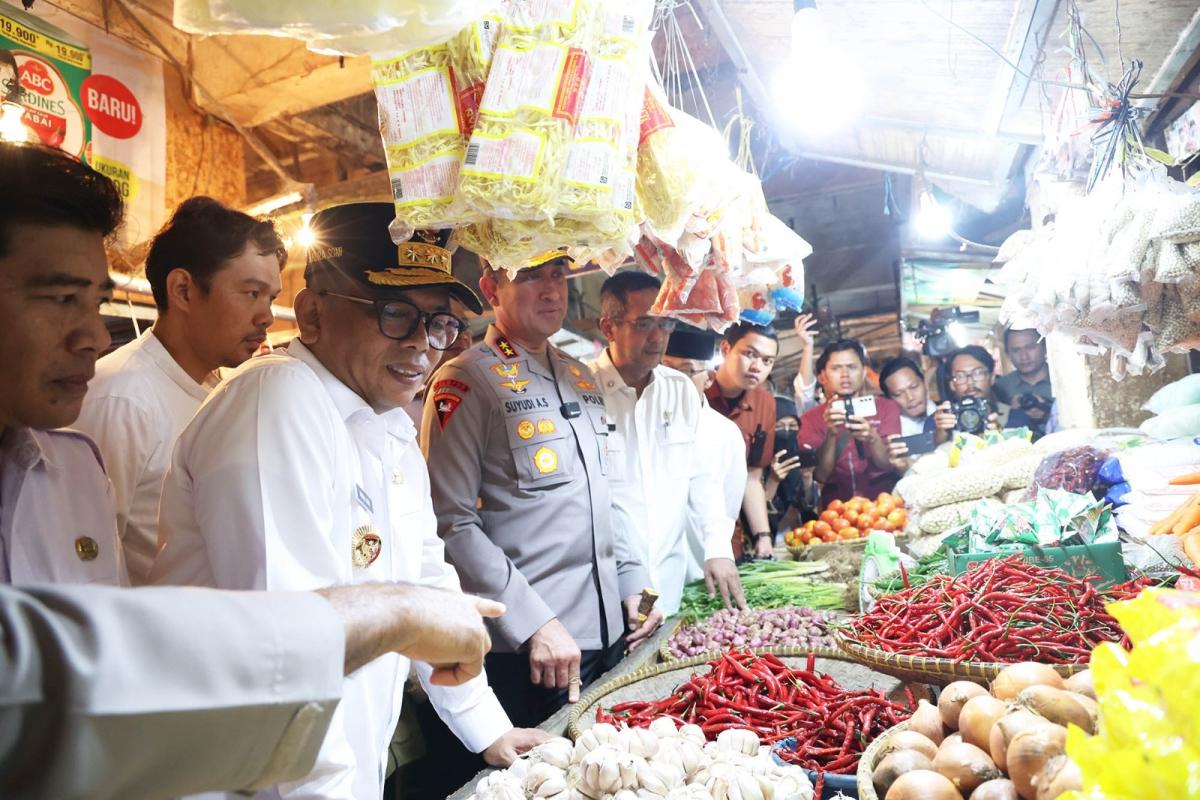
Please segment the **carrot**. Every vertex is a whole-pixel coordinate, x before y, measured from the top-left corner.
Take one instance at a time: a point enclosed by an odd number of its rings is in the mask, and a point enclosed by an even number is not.
[[[1196,507],[1200,507],[1200,493],[1190,497],[1174,510],[1171,514],[1152,525],[1149,532],[1152,534],[1162,534],[1171,533],[1176,524],[1192,509]]]
[[[1200,484],[1200,471],[1194,471],[1196,472],[1187,473],[1177,476],[1169,481],[1169,485],[1191,485]]]
[[[1183,549],[1186,556],[1196,565],[1200,566],[1200,534],[1193,532],[1183,539]]]
[[[1200,508],[1193,503],[1174,524],[1171,528],[1171,533],[1177,536],[1181,536],[1196,527],[1196,525],[1200,525]]]

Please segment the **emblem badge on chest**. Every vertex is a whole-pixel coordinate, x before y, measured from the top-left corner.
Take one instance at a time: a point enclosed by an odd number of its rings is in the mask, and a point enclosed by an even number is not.
[[[99,546],[94,538],[87,536],[81,536],[75,540],[75,551],[78,558],[82,561],[91,561],[96,559],[99,554]]]
[[[525,394],[527,390],[526,386],[531,382],[527,379],[521,379],[511,378],[498,384],[502,387],[507,388],[515,394]]]
[[[542,474],[550,474],[556,471],[559,465],[559,459],[557,453],[549,447],[544,446],[537,449],[533,456],[534,467]]]
[[[382,551],[382,539],[369,525],[362,525],[352,533],[352,562],[354,567],[358,569],[364,569],[376,561]]]

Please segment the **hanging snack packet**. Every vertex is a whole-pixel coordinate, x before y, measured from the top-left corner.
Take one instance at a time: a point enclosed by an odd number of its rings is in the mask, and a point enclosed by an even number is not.
[[[378,56],[372,59],[372,74],[393,197],[397,213],[396,235],[405,239],[416,229],[450,227],[467,219],[463,209],[454,202],[462,159],[475,121],[500,22],[498,15],[481,18],[442,45],[420,48],[393,55]]]
[[[469,209],[485,217],[505,219],[551,220],[556,210],[560,185],[589,74],[589,52],[596,47],[602,3],[598,0],[514,0],[504,21],[480,105],[479,119],[470,138],[460,174],[459,195]]]

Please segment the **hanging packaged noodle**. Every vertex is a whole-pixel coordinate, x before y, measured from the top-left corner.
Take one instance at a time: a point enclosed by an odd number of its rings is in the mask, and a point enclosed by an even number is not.
[[[395,55],[381,56],[372,59],[372,73],[388,170],[397,216],[395,235],[406,239],[414,229],[448,227],[466,220],[465,210],[455,202],[460,166],[475,122],[500,23],[499,16],[488,16],[474,22],[445,44],[415,49]]]
[[[469,209],[488,218],[552,220],[556,209],[558,193],[589,73],[589,53],[597,44],[602,0],[513,0],[505,17],[479,110],[479,118],[469,141],[460,175],[459,195]]]

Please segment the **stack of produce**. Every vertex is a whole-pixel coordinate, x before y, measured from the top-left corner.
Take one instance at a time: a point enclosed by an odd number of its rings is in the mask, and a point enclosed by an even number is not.
[[[840,541],[849,541],[865,538],[871,530],[899,533],[904,531],[908,521],[908,515],[903,498],[885,492],[878,495],[874,500],[864,497],[856,496],[847,501],[833,500],[828,503],[818,519],[807,522],[785,534],[785,543],[791,548]]]
[[[830,649],[837,647],[830,630],[833,614],[806,608],[785,607],[776,609],[739,611],[734,609],[721,609],[707,619],[682,624],[668,641],[668,650],[678,659],[729,649],[747,647],[753,650],[780,648]]]
[[[1178,538],[1183,551],[1194,565],[1200,566],[1200,491],[1187,499],[1173,512],[1156,523],[1150,530],[1150,535],[1172,535]],[[1190,473],[1172,481],[1176,485],[1188,485],[1200,483],[1200,473]]]
[[[1033,660],[1056,664],[1085,663],[1093,647],[1101,642],[1115,642],[1127,646],[1129,640],[1114,618],[1103,609],[1106,603],[1134,596],[1151,582],[1143,578],[1098,591],[1092,579],[1079,579],[1059,569],[1047,569],[1031,565],[1015,557],[977,562],[957,577],[936,575],[922,585],[880,598],[871,611],[852,618],[844,634],[846,641],[894,654],[969,662],[1010,662]]]
[[[1015,233],[1001,250],[1000,259],[1006,261],[998,280],[1008,286],[1001,318],[1019,328],[1035,327],[1042,333],[1061,332],[1094,351],[1111,350],[1111,370],[1115,378],[1160,369],[1168,352],[1185,352],[1200,342],[1200,193],[1166,176],[1165,171],[1129,180],[1114,176],[1083,197],[1065,199],[1055,211],[1054,221],[1036,231]]]
[[[508,769],[490,773],[478,782],[469,800],[581,800],[586,797],[631,800],[648,797],[693,800],[717,798],[770,798],[774,800],[813,800],[813,786],[801,767],[777,764],[752,730],[729,730],[708,743],[702,730],[694,725],[677,726],[670,718],[658,718],[648,727],[622,730],[601,722],[585,731],[574,744],[563,738],[546,741],[513,763]]]
[[[1178,437],[1191,437],[1200,431],[1200,374],[1192,374],[1166,385],[1155,392],[1143,406],[1144,410],[1151,412],[1154,415],[1141,424],[1141,429],[1149,435],[1159,439],[1168,439]]]
[[[773,743],[794,738],[792,745],[776,751],[786,760],[817,772],[836,774],[854,774],[865,746],[882,732],[908,718],[912,710],[890,700],[877,690],[848,691],[828,676],[815,674],[812,656],[806,669],[791,669],[775,656],[731,651],[709,663],[709,672],[695,673],[670,696],[657,700],[624,702],[606,710],[597,708],[596,721],[650,728],[663,715],[680,722],[698,725],[709,740],[732,731],[746,730],[755,732],[764,742]]]
[[[963,450],[956,466],[919,472],[905,477],[897,483],[893,493],[901,497],[910,510],[915,526],[910,526],[909,532],[927,535],[942,535],[967,522],[972,511],[979,502],[997,507],[1020,498],[1027,491],[1043,458],[1025,438],[1009,438],[979,449]],[[936,453],[924,458],[944,457]]]
[[[944,689],[935,707],[923,701],[903,730],[889,734],[878,750],[872,773],[872,785],[880,800],[1053,800],[1063,792],[1079,788],[1079,771],[1064,754],[1070,724],[1091,735],[1096,729],[1098,708],[1089,671],[1084,671],[1064,680],[1054,669],[1041,663],[1023,662],[1003,669],[992,684],[991,691],[971,682],[954,682]]]
[[[1197,796],[1196,770],[1200,755],[1200,653],[1195,646],[1200,628],[1200,594],[1151,589],[1131,601],[1113,604],[1109,609],[1129,633],[1134,646],[1131,653],[1111,645],[1101,645],[1094,651],[1090,667],[1099,704],[1099,725],[1095,736],[1088,737],[1085,730],[1068,730],[1066,751],[1081,773],[1082,790],[1064,800],[1125,800],[1129,798],[1180,798]]]
[[[844,587],[816,581],[812,578],[825,572],[828,566],[821,562],[765,561],[751,561],[738,568],[744,599],[751,609],[773,609],[785,607],[801,607],[823,609],[841,609],[845,602]],[[704,619],[724,608],[723,601],[719,596],[710,597],[703,579],[688,583],[684,588],[678,613],[687,620]]]

